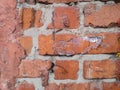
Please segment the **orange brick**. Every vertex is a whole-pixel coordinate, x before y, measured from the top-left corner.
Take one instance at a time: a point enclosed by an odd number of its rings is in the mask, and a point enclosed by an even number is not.
[[[34,25],[35,27],[39,27],[43,26],[43,23],[40,21],[42,13],[40,10],[37,10],[35,14],[35,21]]]
[[[120,4],[119,3],[117,4],[111,5],[107,5],[101,6],[103,7],[98,10],[94,11],[92,11],[94,12],[89,15],[86,15],[85,13],[85,26],[89,26],[92,25],[94,27],[109,27],[117,25],[117,23],[120,17],[120,11],[119,13],[120,8]],[[84,12],[86,12],[85,10]]]
[[[44,69],[50,70],[48,69],[50,69],[52,64],[51,65],[51,61],[47,61],[37,60],[23,60],[20,65],[19,68],[19,77],[33,77],[31,78],[36,77],[40,77],[41,73],[40,71]]]
[[[49,85],[48,83],[48,87],[47,85],[44,90],[60,90],[60,89],[59,85],[58,85],[54,83],[50,83]]]
[[[69,83],[65,84],[60,84],[60,88],[63,90],[89,90],[89,84],[87,83],[77,83],[79,84],[73,83]]]
[[[70,34],[56,34],[54,38],[52,35],[44,36],[46,35],[40,35],[39,40],[39,53],[43,55],[68,55],[68,56],[82,53],[83,54],[88,54],[86,53],[93,54],[110,53],[116,53],[120,51],[120,44],[119,42],[120,34],[119,32],[117,33],[106,33],[92,34],[86,35],[82,37],[76,35]]]
[[[79,66],[79,62],[78,61],[70,60],[57,60],[55,64],[55,68],[54,71],[55,69],[54,75],[55,73],[55,79],[77,79],[78,77],[77,72],[78,74]]]
[[[90,46],[92,46],[92,44],[94,44],[93,47],[94,46],[90,51],[89,49],[89,53],[97,54],[104,53],[115,53],[120,52],[120,45],[119,40],[120,36],[120,32],[113,33],[109,32],[111,33],[107,33],[93,34],[89,35],[89,37],[94,37],[95,36],[103,38],[101,44],[99,43],[99,38],[96,43],[95,45],[95,43],[90,43],[89,47]],[[96,47],[97,44],[100,44],[101,45],[99,45]]]
[[[86,79],[101,78],[115,78],[116,77],[115,73],[116,69],[116,66],[115,61],[109,60],[103,60],[101,61],[85,61],[84,64],[84,78]]]
[[[111,83],[103,82],[103,90],[120,90],[120,83],[119,82],[115,82]]]
[[[35,90],[35,89],[34,85],[30,83],[25,82],[20,84],[19,84],[16,89],[17,90]]]
[[[50,83],[49,85],[45,87],[45,90],[89,90],[89,84],[87,83],[77,83],[79,84],[75,83],[70,83],[62,84],[58,85],[54,83]]]
[[[52,35],[47,35],[49,36],[44,35],[40,35],[39,38],[39,46],[38,44],[39,48],[39,54],[43,55],[47,55],[48,54],[53,55],[54,53],[53,44],[54,44]]]
[[[55,7],[53,19],[54,20],[52,25],[52,23],[47,27],[50,28],[63,29],[64,28],[75,29],[79,27],[80,26],[79,19],[79,11],[76,7],[72,7],[68,6],[70,7]]]
[[[27,29],[33,26],[34,20],[34,9],[30,8],[23,8],[22,13],[22,19],[23,25],[23,29]]]
[[[33,45],[32,41],[32,37],[28,36],[24,36],[24,37],[19,38],[19,41],[21,45],[25,50],[28,55],[31,51]]]

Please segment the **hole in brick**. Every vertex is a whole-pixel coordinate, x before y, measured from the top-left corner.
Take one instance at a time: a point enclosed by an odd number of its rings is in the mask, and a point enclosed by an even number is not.
[[[51,68],[49,69],[50,73],[54,73],[54,70],[53,70],[55,66],[56,65],[52,62]]]

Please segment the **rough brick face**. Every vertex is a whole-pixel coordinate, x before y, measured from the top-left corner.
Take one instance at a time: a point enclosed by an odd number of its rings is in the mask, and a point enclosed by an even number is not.
[[[118,82],[109,83],[103,82],[103,89],[106,90],[120,90],[120,83]]]
[[[67,7],[55,7],[53,19],[52,23],[50,24],[48,28],[53,28],[60,29],[67,28],[71,29],[78,28],[80,26],[79,21],[79,12],[78,8],[74,7],[69,7],[71,6]]]
[[[109,60],[103,60],[101,61],[85,61],[84,64],[84,77],[85,79],[100,78],[114,78],[115,76],[116,66],[115,61]]]
[[[30,83],[25,82],[20,84],[19,84],[16,89],[17,90],[35,90],[35,89],[34,85]]]
[[[85,14],[85,26],[93,25],[91,26],[96,27],[108,27],[117,25],[117,23],[120,17],[120,11],[119,13],[120,8],[120,4],[115,4],[113,5],[105,5],[100,9],[95,11],[93,10],[94,11],[90,13],[92,14],[87,15],[89,14]],[[87,10],[86,8],[84,12],[86,12],[86,9],[87,11],[90,7],[89,6]]]
[[[79,66],[79,62],[78,61],[70,60],[66,61],[68,60],[57,60],[55,64],[54,72],[55,76],[55,79],[77,79],[78,77],[77,72],[78,74]],[[71,65],[71,63],[72,63],[72,64]]]
[[[89,90],[88,87],[89,89],[89,84],[87,83],[81,83],[75,84],[77,83],[72,83],[62,84],[58,85],[54,83],[50,83],[46,88],[45,86],[45,90]]]
[[[42,12],[43,11],[37,10],[35,13],[35,19],[34,26],[36,27],[40,27],[44,24],[42,22],[41,24],[40,18],[41,20]]]
[[[49,70],[51,67],[51,62],[49,61],[33,60],[32,61],[30,60],[24,60],[20,63],[22,64],[19,66],[19,77],[40,77],[42,73],[41,74],[42,70],[46,69],[47,70]]]
[[[21,37],[19,40],[19,41],[21,45],[25,50],[28,55],[31,51],[33,45],[32,42],[32,37],[28,36],[23,36],[25,37]]]
[[[52,35],[47,35],[49,36],[44,35],[40,35],[39,38],[39,52],[41,55],[45,55],[48,54],[53,55],[54,54],[53,45],[54,41],[53,43],[53,39]]]
[[[34,20],[34,9],[30,8],[23,8],[22,11],[22,24],[23,22],[22,26],[23,24],[23,29],[28,29],[33,26]]]
[[[52,55],[68,55],[68,56],[81,53],[84,54],[88,53],[92,54],[91,53],[95,54],[106,53],[112,53],[119,52],[120,50],[120,44],[118,38],[119,40],[120,34],[120,33],[102,33],[98,34],[94,34],[86,35],[83,37],[78,36],[71,34],[56,34],[54,38],[54,40],[51,35],[46,36],[40,35],[39,40],[39,53],[43,55],[49,54]]]

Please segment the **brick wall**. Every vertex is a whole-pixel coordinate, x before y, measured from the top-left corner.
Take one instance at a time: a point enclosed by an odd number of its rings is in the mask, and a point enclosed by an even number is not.
[[[119,83],[120,75],[120,59],[117,55],[120,51],[120,5],[119,0],[114,1],[106,0],[44,0],[8,0],[1,0],[0,3],[0,37],[0,90],[120,90],[120,81]]]

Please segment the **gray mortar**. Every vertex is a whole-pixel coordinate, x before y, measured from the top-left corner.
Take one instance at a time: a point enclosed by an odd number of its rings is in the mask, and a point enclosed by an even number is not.
[[[34,59],[47,60],[51,60],[54,64],[56,60],[75,60],[79,61],[79,66],[78,79],[76,80],[69,80],[71,79],[63,80],[55,80],[54,78],[54,74],[52,73],[50,73],[49,78],[49,82],[54,83],[60,84],[61,83],[81,83],[93,81],[98,81],[113,82],[116,80],[114,79],[108,79],[96,80],[98,79],[92,80],[87,80],[83,78],[83,62],[86,60],[102,60],[112,58],[116,56],[109,54],[98,54],[82,55],[80,54],[69,57],[65,56],[45,56],[39,55],[38,50],[38,36],[41,34],[47,35],[52,34],[54,30],[52,29],[47,29],[47,27],[52,20],[52,13],[54,9],[54,7],[61,6],[68,6],[68,5],[61,3],[63,4],[54,4],[56,3],[49,5],[39,4],[33,5],[29,5],[25,3],[24,4],[20,4],[18,3],[17,7],[19,10],[20,11],[22,7],[33,8],[36,10],[42,10],[42,17],[40,21],[44,23],[44,25],[42,27],[38,28],[34,28],[34,27],[24,31],[24,36],[31,36],[33,39],[33,46],[31,52],[25,59],[34,60]],[[84,27],[84,16],[83,11],[84,5],[91,4],[89,3],[97,4],[97,9],[104,5],[104,2],[96,1],[92,1],[94,2],[78,2],[78,4],[76,5],[72,4],[72,6],[77,6],[80,11],[80,24],[81,24],[79,28],[77,29],[66,29],[66,28],[61,31],[56,32],[56,34],[66,34],[64,33],[74,34],[78,35],[83,36],[87,33],[92,33],[109,32],[120,32],[120,28],[119,27],[109,28],[95,28],[88,26],[90,27]],[[26,81],[34,84],[35,86],[35,90],[44,90],[43,86],[42,88],[42,83],[40,78],[18,78],[16,82],[21,82]],[[114,2],[112,1],[108,1],[107,4],[114,4]]]

